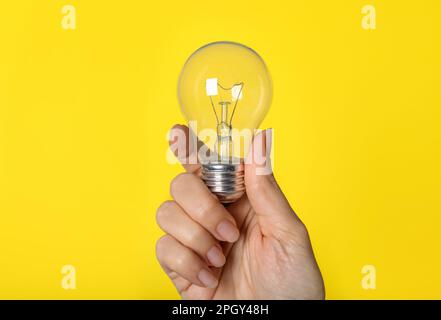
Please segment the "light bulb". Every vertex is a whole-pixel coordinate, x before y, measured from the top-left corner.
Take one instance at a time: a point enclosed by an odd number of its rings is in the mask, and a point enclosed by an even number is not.
[[[242,196],[245,190],[244,181],[244,169],[243,160],[249,149],[255,129],[260,125],[270,106],[272,97],[272,85],[270,75],[262,58],[253,50],[241,44],[230,42],[215,42],[204,46],[194,52],[187,60],[180,75],[178,86],[178,96],[183,114],[189,122],[191,128],[201,141],[205,143],[209,152],[199,152],[198,156],[202,166],[202,178],[211,191],[224,203],[229,203],[233,202]]]

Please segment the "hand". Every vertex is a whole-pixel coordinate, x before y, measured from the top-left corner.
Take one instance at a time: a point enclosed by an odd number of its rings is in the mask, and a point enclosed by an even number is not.
[[[322,277],[314,256],[306,228],[294,212],[277,184],[273,175],[256,175],[257,163],[245,164],[245,178],[246,194],[236,202],[225,208],[209,190],[199,176],[200,166],[196,164],[183,164],[187,172],[179,175],[172,181],[170,191],[174,201],[165,201],[157,210],[157,223],[166,234],[157,241],[157,257],[161,265],[173,282],[183,299],[323,299],[325,295]],[[188,133],[188,128],[183,126],[174,127]],[[268,129],[260,140],[266,140]]]

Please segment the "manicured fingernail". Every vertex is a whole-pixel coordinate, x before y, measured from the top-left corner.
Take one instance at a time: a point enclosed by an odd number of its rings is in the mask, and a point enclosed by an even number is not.
[[[198,276],[199,280],[207,287],[210,288],[214,288],[218,285],[218,281],[212,273],[204,269],[201,269]]]
[[[206,253],[208,260],[213,266],[218,267],[222,267],[225,263],[226,259],[222,251],[219,247],[220,246],[215,245]]]
[[[238,240],[239,236],[239,231],[235,225],[229,221],[225,220],[220,223],[219,223],[217,227],[217,231],[222,238],[226,241],[230,242],[234,242]]]

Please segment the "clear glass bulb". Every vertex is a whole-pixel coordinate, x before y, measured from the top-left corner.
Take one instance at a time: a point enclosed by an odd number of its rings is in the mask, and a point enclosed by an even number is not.
[[[182,111],[189,122],[191,128],[201,141],[205,143],[208,152],[199,153],[199,159],[202,164],[202,177],[213,193],[217,195],[222,202],[226,203],[233,202],[243,194],[244,188],[242,159],[246,156],[255,130],[260,124],[270,107],[272,96],[272,82],[267,68],[261,57],[253,50],[241,44],[230,42],[216,42],[207,45],[197,50],[189,57],[182,70],[178,85],[178,96]]]

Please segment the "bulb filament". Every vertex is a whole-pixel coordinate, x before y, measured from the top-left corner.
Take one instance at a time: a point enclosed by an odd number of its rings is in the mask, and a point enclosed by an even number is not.
[[[210,101],[216,118],[217,128],[217,153],[219,161],[228,163],[233,153],[232,134],[231,132],[232,128],[232,122],[236,109],[239,100],[242,96],[242,91],[244,84],[243,82],[237,83],[229,88],[223,87],[218,81],[217,86],[220,88],[219,93],[223,91],[231,92],[231,99],[224,99],[220,93],[219,98],[220,113],[221,117],[219,119],[218,113],[215,107],[212,96],[210,96]],[[229,111],[229,105],[233,103],[230,101],[234,101],[234,106],[230,116],[228,115]]]

